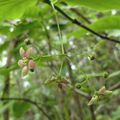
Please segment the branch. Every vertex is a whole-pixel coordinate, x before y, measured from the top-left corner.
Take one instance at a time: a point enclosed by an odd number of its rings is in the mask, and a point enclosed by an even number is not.
[[[111,41],[116,43],[120,43],[120,41],[115,39],[110,38],[104,35],[102,35],[98,33],[92,29],[86,26],[76,19],[71,18],[71,17],[58,7],[55,5],[55,7],[54,5],[55,9],[65,17],[74,24],[75,24],[79,26],[93,34],[101,38],[102,39],[109,41]],[[48,4],[49,4],[49,3],[48,2]]]
[[[51,119],[48,115],[42,108],[42,107],[39,106],[38,103],[27,98],[18,98],[12,97],[6,98],[2,97],[4,98],[0,98],[1,101],[12,101],[10,100],[16,101],[20,101],[27,102],[31,104],[32,104],[38,108],[38,110],[39,110],[49,119],[47,120],[51,120]]]
[[[96,117],[94,111],[94,106],[92,104],[89,108],[91,113],[92,119],[92,120],[96,120]]]
[[[8,55],[6,63],[6,68],[9,68],[11,66],[13,54],[11,53],[13,53],[13,49],[18,45],[19,41],[19,39],[15,38],[17,39],[12,39],[14,40],[10,41],[9,47],[7,51],[7,55],[8,53],[7,57]],[[10,73],[7,75],[6,75],[4,88],[3,91],[2,97],[7,96],[5,97],[9,97],[10,91]],[[7,109],[3,112],[3,116],[4,120],[9,120],[9,109]],[[7,102],[2,103],[5,104],[7,104]]]
[[[72,89],[73,89],[73,91],[80,95],[89,100],[91,97],[90,95],[78,89],[73,87],[72,85],[68,84],[68,87]]]
[[[79,90],[80,89],[74,89],[74,91],[87,99],[90,99],[92,97],[90,95],[84,92]]]
[[[115,84],[109,88],[109,90],[113,90],[120,89],[120,82],[119,82]]]

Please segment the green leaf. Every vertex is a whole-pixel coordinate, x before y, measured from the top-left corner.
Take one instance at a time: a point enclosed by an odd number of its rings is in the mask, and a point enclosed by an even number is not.
[[[120,9],[120,0],[68,0],[67,3],[69,3],[71,5],[78,5],[85,6],[96,9],[101,10],[105,10],[116,9]]]
[[[7,49],[9,42],[10,41],[6,41],[2,44],[0,44],[0,54],[5,50]]]
[[[10,70],[8,68],[2,67],[0,69],[0,75],[5,76],[9,74]]]
[[[98,32],[100,32],[108,30],[116,30],[120,29],[120,16],[109,16],[111,17],[107,17],[99,19],[95,22],[90,25],[88,25],[88,27]],[[67,35],[69,36],[73,36],[73,35],[78,38],[79,38],[86,34],[86,33],[90,33],[88,31],[82,28],[79,28],[79,29],[75,31],[71,34]]]
[[[10,32],[10,27],[8,26],[0,25],[0,35],[8,35]]]
[[[26,31],[28,30],[32,30],[40,27],[40,24],[35,21],[31,22],[27,23],[27,22],[20,24],[14,28],[14,30],[11,34],[12,37],[14,37],[21,34]]]
[[[31,105],[31,104],[24,102],[15,102],[13,105],[13,113],[16,118],[19,118],[24,115],[24,113],[28,111],[30,109]]]
[[[117,108],[117,109],[112,112],[112,116],[113,120],[119,120],[120,118],[120,107]]]
[[[35,5],[35,4],[37,0],[0,0],[0,20],[12,19],[19,18],[20,18],[27,9]]]
[[[26,10],[23,16],[25,18],[34,18],[39,16],[40,12],[40,8],[36,6],[32,7]]]
[[[13,64],[8,68],[6,66],[0,67],[0,74],[1,76],[5,76],[9,74],[9,72],[14,70],[18,68],[18,66],[17,62]]]

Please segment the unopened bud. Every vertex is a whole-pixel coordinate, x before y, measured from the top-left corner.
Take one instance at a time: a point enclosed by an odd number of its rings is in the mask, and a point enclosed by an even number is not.
[[[24,66],[22,70],[22,75],[24,76],[28,74],[28,67],[26,66]]]
[[[88,104],[89,106],[96,103],[98,100],[98,96],[93,96],[89,102]]]
[[[32,60],[30,60],[28,64],[29,69],[32,73],[34,70],[36,65],[34,61]]]
[[[29,56],[31,56],[33,52],[33,48],[31,46],[26,52],[26,57],[29,58],[31,57]]]
[[[103,94],[104,96],[106,89],[104,85],[103,87],[99,89],[98,94]]]
[[[105,93],[105,95],[108,95],[112,93],[112,91],[106,90]]]
[[[23,57],[25,56],[25,50],[21,47],[19,51],[19,52],[22,58]]]
[[[108,95],[112,93],[112,91],[108,90],[107,91],[104,85],[100,90],[99,88],[98,94],[101,95]]]
[[[108,72],[104,72],[103,77],[106,78],[110,75],[109,74]]]
[[[20,67],[24,67],[24,61],[23,60],[19,60],[18,63],[18,64]]]

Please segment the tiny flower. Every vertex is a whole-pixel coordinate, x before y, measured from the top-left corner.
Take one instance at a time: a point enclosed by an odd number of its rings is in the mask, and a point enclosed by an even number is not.
[[[19,51],[19,52],[22,58],[23,57],[25,56],[25,50],[21,47]]]
[[[27,65],[29,60],[25,57],[23,59],[24,64]]]
[[[24,67],[24,61],[23,60],[19,60],[18,63],[18,64],[20,67]]]
[[[26,66],[24,66],[22,70],[22,75],[24,76],[28,74],[28,67]]]
[[[33,72],[35,68],[36,65],[34,61],[32,60],[30,60],[28,64],[29,70]]]
[[[31,54],[32,56],[33,48],[31,46],[26,52],[26,57],[29,58],[30,58]]]

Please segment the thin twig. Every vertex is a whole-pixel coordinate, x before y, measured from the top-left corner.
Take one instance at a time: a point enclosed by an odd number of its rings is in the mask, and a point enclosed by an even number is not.
[[[94,106],[92,104],[89,108],[91,113],[92,119],[92,120],[96,120],[96,117],[94,111]]]
[[[74,91],[87,99],[90,99],[92,97],[90,95],[76,88],[75,87]]]
[[[4,98],[0,98],[1,101],[12,101],[10,100],[20,101],[27,102],[34,105],[35,106],[49,119],[47,120],[51,120],[51,119],[47,113],[42,109],[43,108],[39,106],[38,103],[27,98],[18,98],[12,97],[6,98],[2,97]]]
[[[70,10],[77,14],[79,16],[85,21],[89,24],[91,24],[91,22],[82,14],[76,9],[74,8],[70,8]]]

